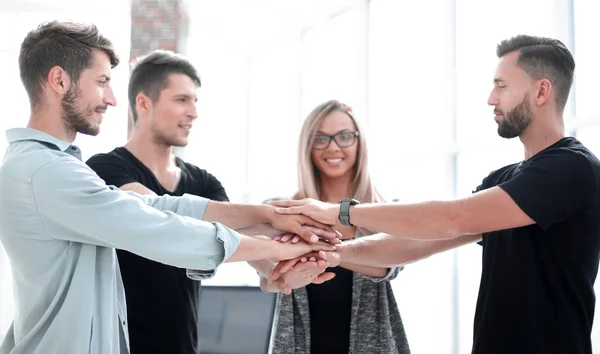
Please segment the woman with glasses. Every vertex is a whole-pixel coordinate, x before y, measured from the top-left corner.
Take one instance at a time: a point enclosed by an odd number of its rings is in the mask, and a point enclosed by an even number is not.
[[[389,282],[396,277],[400,269],[367,267],[343,264],[324,270],[328,263],[313,260],[305,263],[299,263],[281,277],[293,289],[295,284],[311,284],[292,290],[290,295],[278,294],[273,341],[273,353],[282,354],[310,353],[314,354],[381,353],[410,353],[400,314]],[[293,199],[311,198],[337,203],[343,198],[353,198],[363,203],[384,202],[373,185],[369,174],[366,141],[350,107],[333,99],[318,106],[306,117],[300,136],[298,169],[299,173],[299,188]],[[342,240],[367,235],[369,231],[347,226],[339,230],[343,235]],[[268,280],[263,278],[261,284],[262,291],[274,291]]]

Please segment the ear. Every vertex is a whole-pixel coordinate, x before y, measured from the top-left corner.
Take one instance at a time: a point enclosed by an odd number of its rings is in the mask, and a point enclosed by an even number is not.
[[[136,97],[135,105],[138,116],[141,115],[146,115],[152,108],[152,100],[147,96],[144,93],[140,92]]]
[[[59,66],[53,66],[49,71],[47,77],[47,83],[51,90],[52,90],[60,95],[66,94],[69,90],[72,84],[71,79],[67,72],[63,68]]]
[[[551,82],[547,79],[540,79],[536,85],[537,93],[535,99],[535,101],[536,105],[540,106],[544,104],[549,101],[550,101],[550,97],[552,93],[553,89]]]

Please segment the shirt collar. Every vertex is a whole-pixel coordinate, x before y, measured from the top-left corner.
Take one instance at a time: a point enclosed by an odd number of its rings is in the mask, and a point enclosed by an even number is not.
[[[27,128],[13,128],[6,131],[6,135],[8,143],[31,140],[46,143],[55,146],[59,150],[67,153],[81,159],[80,149],[76,146],[56,138],[44,132],[35,129]]]

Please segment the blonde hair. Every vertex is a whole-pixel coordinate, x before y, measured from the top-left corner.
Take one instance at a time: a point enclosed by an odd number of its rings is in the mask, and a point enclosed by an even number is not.
[[[351,187],[352,197],[363,203],[385,202],[384,200],[375,188],[372,183],[368,167],[368,159],[365,135],[349,106],[336,100],[331,100],[321,104],[312,110],[304,121],[300,134],[298,150],[298,192],[294,195],[294,199],[301,199],[306,198],[321,199],[320,172],[315,165],[311,155],[314,138],[323,119],[334,111],[340,111],[346,113],[351,119],[359,132],[357,154],[356,161],[354,167],[354,176]]]

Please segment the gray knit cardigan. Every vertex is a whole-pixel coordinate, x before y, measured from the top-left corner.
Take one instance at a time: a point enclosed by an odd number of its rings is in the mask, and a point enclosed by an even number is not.
[[[391,268],[383,278],[367,276],[354,272],[353,279],[349,354],[411,354],[400,314],[393,293],[390,281],[394,279],[402,268]],[[271,346],[273,354],[310,354],[310,320],[308,298],[306,288],[294,289],[291,295],[278,294],[276,305]],[[356,236],[361,237],[361,233],[357,232]],[[315,354],[328,354],[326,353],[311,353]]]

